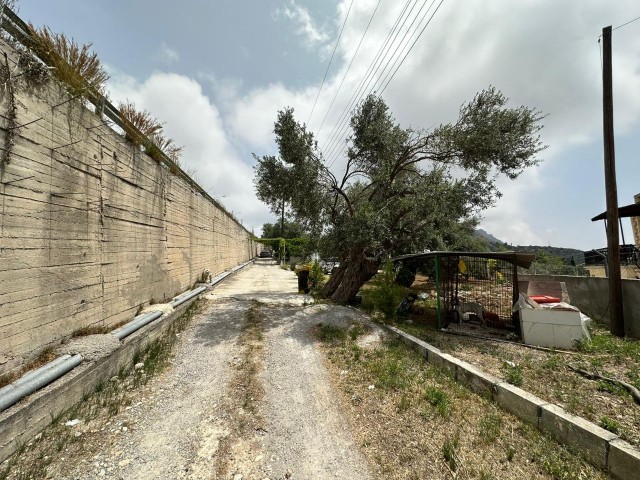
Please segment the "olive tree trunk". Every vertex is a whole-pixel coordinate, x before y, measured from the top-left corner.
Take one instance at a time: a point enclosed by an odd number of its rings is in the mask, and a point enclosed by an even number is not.
[[[351,256],[346,262],[342,262],[340,266],[324,287],[321,294],[324,298],[331,298],[332,301],[339,304],[345,304],[351,301],[358,292],[361,287],[376,274],[379,266],[379,262],[374,260],[367,259],[362,252]]]

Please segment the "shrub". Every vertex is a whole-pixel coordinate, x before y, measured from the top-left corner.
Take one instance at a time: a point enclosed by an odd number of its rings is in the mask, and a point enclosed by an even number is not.
[[[144,144],[146,139],[139,135],[136,129],[145,137],[151,137],[156,134],[160,133],[163,127],[162,123],[145,110],[138,110],[132,102],[128,101],[124,103],[120,103],[118,107],[122,118],[124,122],[125,138],[136,145],[140,145]]]
[[[317,260],[315,260],[310,269],[309,278],[310,293],[314,298],[318,295],[322,289],[324,285],[325,275]]]
[[[91,91],[103,96],[106,91],[106,82],[109,77],[96,53],[90,51],[92,44],[79,44],[62,34],[53,33],[48,27],[37,28],[30,24],[34,40],[31,46],[37,55],[48,65],[53,68],[53,74],[66,85],[72,95],[85,95]]]
[[[406,292],[404,288],[396,283],[396,277],[397,275],[392,262],[388,260],[383,266],[382,272],[377,275],[373,282],[373,288],[362,291],[363,299],[363,307],[377,310],[383,313],[385,317],[392,320],[396,318],[396,310],[398,305],[404,297]]]

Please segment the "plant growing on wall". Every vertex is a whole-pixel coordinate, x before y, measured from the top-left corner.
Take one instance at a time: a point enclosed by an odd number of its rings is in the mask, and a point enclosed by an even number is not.
[[[119,103],[118,108],[123,122],[126,139],[136,145],[143,145],[146,137],[150,137],[161,132],[163,127],[162,123],[149,112],[145,110],[140,110],[130,101]],[[144,137],[140,137],[140,132]]]
[[[73,96],[86,95],[90,92],[104,96],[106,91],[106,82],[109,77],[96,53],[91,51],[92,44],[80,44],[60,33],[54,33],[47,27],[37,28],[30,24],[33,41],[31,47],[44,62],[51,67],[53,75],[61,81]]]
[[[0,163],[0,168],[3,168],[5,164],[9,163],[10,153],[13,149],[15,132],[17,128],[17,107],[15,102],[14,83],[11,72],[7,55],[4,53],[4,61],[0,66],[0,82],[2,86],[2,94],[8,96],[8,107],[5,116],[6,122],[4,140],[4,148]]]
[[[163,130],[163,124],[149,112],[145,110],[140,110],[130,101],[118,104],[125,131],[125,138],[130,141],[135,145],[143,145],[146,153],[160,164],[163,158],[163,153],[174,162],[170,167],[171,174],[178,174],[181,168],[180,159],[183,147],[175,144],[174,140],[165,136]]]

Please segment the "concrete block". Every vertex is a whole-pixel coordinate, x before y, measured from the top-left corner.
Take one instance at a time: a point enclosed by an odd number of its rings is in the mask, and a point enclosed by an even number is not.
[[[582,418],[568,413],[564,409],[552,404],[541,406],[541,414],[538,426],[541,431],[549,435],[557,441],[569,447],[575,448],[583,458],[593,465],[603,470],[607,468],[607,455],[609,442],[619,437],[614,434]]]
[[[497,404],[503,409],[514,415],[525,422],[534,426],[537,428],[542,406],[549,404],[528,392],[506,382],[501,382],[494,385],[494,390],[493,397]]]
[[[400,340],[408,346],[418,351],[422,356],[426,358],[427,354],[428,348],[434,348],[425,342],[397,328],[392,326],[388,326],[388,329],[398,335]]]
[[[489,398],[493,398],[494,385],[500,382],[498,378],[490,374],[485,372],[473,365],[464,361],[458,360],[456,375],[456,380],[463,384],[472,391],[478,394]]]
[[[628,443],[620,439],[615,439],[610,442],[607,463],[608,470],[612,476],[618,479],[623,480],[631,479],[640,477],[640,450]]]
[[[455,379],[458,365],[461,361],[451,355],[435,349],[428,351],[428,361],[440,367],[444,370],[449,372],[451,376]]]

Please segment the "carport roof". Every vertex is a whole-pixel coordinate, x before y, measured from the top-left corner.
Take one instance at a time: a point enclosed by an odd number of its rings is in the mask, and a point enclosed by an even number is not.
[[[509,251],[505,252],[463,252],[441,251],[435,251],[416,254],[412,254],[402,255],[391,259],[393,262],[409,260],[427,259],[438,257],[464,256],[502,260],[516,265],[523,268],[529,268],[531,264],[535,259],[535,253]]]
[[[640,216],[640,203],[635,203],[629,205],[618,208],[618,214],[619,218],[632,217]],[[593,221],[604,220],[608,216],[606,211],[596,216],[591,219]]]

